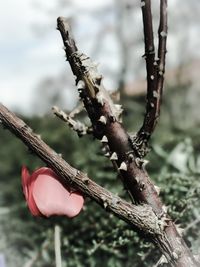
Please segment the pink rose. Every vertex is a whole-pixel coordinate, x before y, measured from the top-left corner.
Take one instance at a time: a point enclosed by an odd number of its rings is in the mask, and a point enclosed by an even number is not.
[[[70,187],[63,186],[60,182],[58,176],[49,168],[44,167],[40,168],[34,171],[31,176],[27,168],[23,165],[21,174],[22,176],[22,182],[23,190],[30,212],[35,216],[44,216],[48,217],[54,215],[64,215],[70,218],[77,216],[80,212],[82,208],[84,203],[84,197],[77,192],[70,192]]]

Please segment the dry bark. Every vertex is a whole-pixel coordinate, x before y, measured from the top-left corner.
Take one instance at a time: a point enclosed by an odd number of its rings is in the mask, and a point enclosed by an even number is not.
[[[96,67],[91,60],[77,49],[76,45],[71,33],[70,28],[65,18],[59,17],[57,21],[57,27],[61,34],[65,48],[66,57],[69,62],[73,73],[76,77],[76,83],[78,86],[79,93],[92,123],[94,136],[102,141],[109,148],[110,158],[118,168],[123,182],[133,199],[135,203],[139,204],[144,203],[149,205],[156,214],[158,219],[163,221],[163,233],[156,242],[158,247],[163,251],[169,262],[169,265],[178,267],[197,266],[193,256],[168,215],[165,208],[160,199],[156,188],[150,179],[144,167],[145,161],[141,159],[141,155],[132,143],[129,135],[124,128],[120,120],[120,112],[119,107],[114,105],[108,94],[104,88],[102,82],[102,76],[98,74]],[[159,86],[160,92],[163,83],[163,79]],[[161,47],[165,47],[165,42],[160,44]],[[160,51],[164,49],[159,48]]]
[[[115,105],[104,88],[102,82],[102,76],[98,74],[96,67],[88,57],[79,51],[72,36],[68,23],[64,18],[59,17],[57,21],[57,27],[61,34],[63,41],[67,59],[76,78],[76,82],[79,93],[92,124],[93,131],[93,135],[102,142],[107,149],[109,155],[133,201],[133,204],[126,202],[95,183],[84,174],[71,166],[67,163],[54,151],[49,147],[36,135],[32,131],[26,124],[2,105],[0,105],[0,119],[3,125],[11,131],[18,137],[39,157],[58,174],[62,183],[70,184],[95,201],[104,208],[130,224],[139,232],[150,239],[160,250],[167,260],[169,266],[184,267],[197,267],[198,265],[189,249],[178,232],[175,225],[167,213],[166,209],[159,197],[157,188],[150,179],[145,169],[145,162],[142,158],[146,153],[146,148],[150,137],[155,127],[160,110],[160,105],[164,79],[164,73],[166,46],[167,24],[167,16],[166,12],[167,0],[161,0],[158,55],[159,59],[155,59],[155,50],[153,40],[153,33],[151,9],[151,0],[145,0],[141,2],[143,14],[145,43],[145,50],[147,73],[147,100],[146,113],[142,127],[138,132],[135,139],[131,138],[123,126],[120,118],[122,110],[121,106]],[[61,116],[74,128],[75,121],[68,117]]]

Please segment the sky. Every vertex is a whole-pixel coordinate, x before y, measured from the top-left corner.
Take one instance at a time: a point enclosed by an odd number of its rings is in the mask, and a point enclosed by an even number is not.
[[[56,29],[56,19],[60,14],[54,14],[54,16],[49,16],[43,9],[49,8],[55,4],[55,0],[49,1],[39,1],[40,8],[37,7],[37,0],[33,1],[34,0],[7,0],[0,3],[0,88],[0,101],[9,108],[28,115],[32,113],[31,106],[35,91],[35,89],[40,81],[47,76],[55,76],[61,72],[66,67],[66,63],[64,60],[64,53],[62,49],[62,44],[59,32]],[[85,1],[75,0],[75,2],[81,7],[91,9],[95,9],[105,4],[105,1],[97,1],[94,5],[94,1],[90,0],[85,5]],[[43,27],[48,27],[46,33],[38,34],[34,31],[34,27],[38,27],[38,25],[43,25]],[[71,10],[69,10],[70,15]]]
[[[7,0],[1,2],[0,7],[0,56],[1,60],[0,65],[0,101],[10,108],[13,108],[23,112],[29,112],[30,111],[29,107],[34,90],[38,82],[44,75],[58,72],[62,67],[63,59],[62,50],[61,50],[58,36],[58,32],[54,29],[44,36],[44,38],[39,37],[31,31],[31,29],[36,21],[39,23],[45,22],[45,14],[34,7],[31,0]]]
[[[33,113],[37,113],[32,104],[35,97],[35,90],[41,81],[48,76],[52,76],[56,77],[61,72],[66,69],[66,63],[64,59],[64,53],[62,49],[62,44],[59,32],[56,29],[56,18],[61,15],[73,15],[74,9],[65,9],[65,14],[61,14],[59,9],[52,12],[46,12],[47,8],[53,7],[57,1],[55,0],[48,1],[42,0],[8,0],[0,2],[0,101],[10,109],[29,115]],[[73,3],[77,5],[80,9],[84,9],[94,12],[103,7],[109,8],[112,4],[114,0],[103,0],[99,1],[89,0],[73,0]],[[94,19],[93,21],[87,16],[84,17],[78,14],[77,25],[78,33],[76,33],[77,39],[81,36],[83,30],[87,32],[89,36],[91,31],[95,32],[97,26]],[[113,39],[106,35],[103,41],[108,43],[103,61],[105,66],[113,64],[113,69],[118,68],[119,62],[110,60],[113,55],[118,52]],[[177,44],[176,39],[179,33],[175,33],[172,38],[169,36],[168,46],[169,56],[172,62],[176,62],[177,50],[180,54],[180,50]],[[191,34],[188,39],[182,41],[187,43],[191,42],[191,51],[199,52],[192,47],[194,43],[196,49],[199,47],[198,28],[192,27]],[[81,44],[81,50],[90,54],[90,48],[93,46],[89,37],[86,43]],[[46,30],[39,33],[35,29],[40,25]],[[111,81],[106,80],[108,87],[114,87]],[[72,100],[66,99],[68,106],[72,105]],[[190,40],[198,40],[196,43]],[[174,0],[171,4],[173,9]],[[85,28],[81,27],[84,22]]]

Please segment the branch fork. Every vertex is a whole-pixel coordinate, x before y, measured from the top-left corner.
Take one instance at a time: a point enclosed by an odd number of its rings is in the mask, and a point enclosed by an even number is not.
[[[66,58],[69,62],[72,71],[76,78],[76,83],[80,97],[91,121],[93,130],[93,136],[100,140],[107,150],[108,155],[120,176],[125,188],[127,189],[133,202],[133,204],[127,202],[112,193],[94,182],[85,174],[71,166],[46,144],[21,120],[0,103],[0,120],[2,124],[24,142],[26,146],[45,162],[60,178],[63,183],[70,184],[87,196],[94,200],[99,205],[123,220],[132,225],[133,228],[147,237],[158,247],[170,266],[183,267],[197,267],[198,265],[168,214],[165,207],[159,197],[159,190],[151,181],[145,169],[146,161],[142,159],[147,152],[148,142],[154,130],[159,116],[164,78],[167,29],[167,0],[160,0],[160,17],[158,53],[158,59],[156,59],[153,37],[153,32],[151,8],[151,0],[143,0],[141,3],[143,17],[145,44],[145,54],[147,73],[147,99],[146,112],[142,127],[132,139],[122,125],[120,117],[122,110],[121,106],[114,104],[102,83],[102,76],[98,74],[96,65],[90,59],[90,58],[79,51],[73,38],[68,24],[66,19],[60,16],[57,20],[57,29],[60,31],[63,41]],[[54,108],[54,113],[63,120],[67,122],[79,135],[85,134],[88,130],[84,125],[74,120],[71,116],[64,113],[57,108]]]

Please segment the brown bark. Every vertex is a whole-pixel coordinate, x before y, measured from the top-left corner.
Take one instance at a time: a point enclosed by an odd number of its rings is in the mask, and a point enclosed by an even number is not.
[[[107,140],[106,143],[110,150],[110,157],[118,167],[124,184],[130,193],[135,202],[148,204],[153,210],[157,216],[158,220],[162,220],[163,224],[164,235],[160,235],[159,239],[156,241],[157,245],[164,253],[170,263],[168,265],[180,267],[196,266],[194,258],[184,241],[177,231],[175,226],[167,214],[154,185],[150,179],[144,167],[145,163],[140,157],[140,155],[130,141],[130,138],[123,126],[119,120],[119,114],[117,109],[102,85],[102,77],[98,73],[95,66],[88,57],[80,52],[77,48],[70,32],[69,26],[64,18],[60,17],[57,21],[58,22],[57,27],[61,34],[65,48],[66,56],[69,62],[74,75],[76,76],[76,82],[78,85],[80,96],[85,106],[92,124],[94,132],[94,136],[98,139]],[[80,82],[82,86],[80,88]]]
[[[156,243],[162,238],[166,244],[165,243],[165,248],[160,247],[161,251],[166,254],[167,249],[170,254],[170,252],[168,248],[169,244],[163,232],[162,224],[162,220],[159,220],[157,216],[150,206],[145,204],[135,205],[127,202],[94,182],[85,174],[69,165],[62,157],[53,150],[43,141],[42,141],[40,136],[34,133],[30,127],[23,121],[1,104],[0,105],[0,120],[3,125],[6,128],[16,135],[25,145],[51,168],[55,171],[63,184],[70,184],[70,187],[74,187],[93,200],[108,211],[112,212],[116,216],[130,224],[133,228]]]
[[[139,232],[154,242],[161,252],[166,258],[170,266],[183,267],[197,267],[198,265],[195,259],[174,225],[158,195],[157,189],[150,179],[145,169],[145,162],[142,158],[145,153],[145,149],[148,141],[155,127],[160,110],[160,101],[163,87],[165,58],[166,48],[167,20],[166,8],[167,0],[161,0],[158,54],[159,58],[155,65],[155,50],[153,40],[153,33],[151,9],[151,0],[143,0],[142,4],[144,27],[146,64],[147,70],[147,100],[146,113],[143,124],[137,135],[134,144],[124,128],[120,119],[121,108],[113,103],[103,86],[102,81],[102,76],[98,74],[96,67],[90,59],[85,55],[78,51],[68,25],[64,18],[58,18],[57,24],[63,40],[67,59],[76,78],[79,93],[92,123],[94,136],[102,142],[109,150],[110,159],[116,167],[126,188],[133,199],[134,204],[131,204],[121,199],[95,183],[84,174],[74,168],[67,163],[54,151],[49,147],[36,135],[32,131],[26,124],[2,105],[0,105],[0,119],[3,125],[11,131],[18,137],[39,157],[58,174],[62,183],[70,184],[95,201],[104,208],[130,224]],[[70,120],[72,127],[75,122]]]
[[[160,109],[162,97],[164,79],[165,69],[166,44],[167,38],[167,0],[160,0],[160,20],[158,32],[158,43],[157,58],[154,44],[153,25],[152,21],[151,4],[151,0],[142,0],[141,4],[143,18],[145,51],[144,57],[146,61],[147,81],[146,111],[143,122],[142,126],[136,134],[132,138],[134,145],[139,152],[141,157],[145,156],[148,151],[148,143],[151,136],[157,124],[160,113]]]

